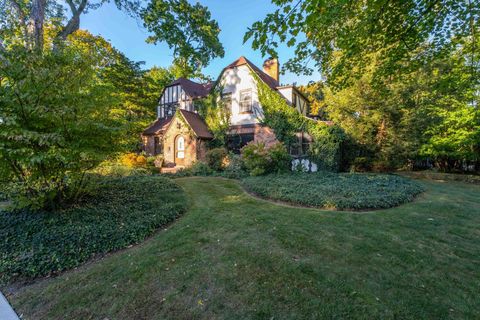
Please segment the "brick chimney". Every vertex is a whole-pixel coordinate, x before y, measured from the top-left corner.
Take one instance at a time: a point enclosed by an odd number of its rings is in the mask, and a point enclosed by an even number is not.
[[[263,71],[274,79],[279,83],[279,78],[280,66],[277,58],[270,58],[266,60],[263,65]]]

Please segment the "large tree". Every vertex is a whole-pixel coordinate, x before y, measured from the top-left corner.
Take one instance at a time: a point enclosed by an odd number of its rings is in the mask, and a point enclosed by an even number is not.
[[[216,21],[212,19],[209,10],[198,3],[194,5],[185,0],[153,0],[145,5],[141,2],[136,0],[38,0],[0,0],[0,49],[11,43],[20,43],[27,48],[43,51],[45,44],[45,28],[47,24],[55,26],[55,32],[50,36],[54,46],[65,41],[67,37],[79,29],[81,16],[91,10],[95,10],[105,3],[111,1],[121,10],[136,18],[143,18],[144,26],[153,33],[147,39],[150,43],[166,42],[173,50],[175,60],[180,61],[191,67],[198,68],[206,65],[215,57],[224,55],[223,47],[219,41],[218,36],[220,30]]]
[[[454,49],[451,39],[469,37],[475,37],[480,15],[480,8],[478,0],[406,0],[402,1],[380,0],[350,1],[340,0],[271,0],[279,7],[275,12],[268,14],[264,20],[254,23],[245,36],[245,40],[253,39],[253,47],[274,56],[279,44],[283,42],[291,47],[295,47],[295,57],[286,63],[285,67],[295,72],[312,72],[312,67],[308,62],[313,62],[315,68],[320,69],[330,82],[337,80],[339,85],[345,85],[352,75],[359,76],[370,63],[365,57],[371,54],[380,52],[377,61],[380,67],[375,70],[380,74],[395,74],[400,66],[410,68],[418,67],[424,59],[429,59]],[[429,42],[428,50],[422,50],[419,55],[416,49],[424,45]],[[472,52],[479,49],[474,46]],[[408,60],[408,64],[403,63]]]

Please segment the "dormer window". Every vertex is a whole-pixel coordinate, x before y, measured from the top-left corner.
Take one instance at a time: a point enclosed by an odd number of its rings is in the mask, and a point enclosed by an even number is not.
[[[252,113],[252,90],[250,89],[246,89],[248,90],[244,90],[240,91],[240,104],[239,102],[240,108],[240,113]]]

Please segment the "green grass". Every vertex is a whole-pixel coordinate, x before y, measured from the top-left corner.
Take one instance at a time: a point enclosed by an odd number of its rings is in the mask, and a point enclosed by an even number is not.
[[[393,207],[411,201],[424,190],[421,185],[410,179],[395,175],[377,174],[343,173],[319,172],[314,174],[304,173],[287,173],[279,175],[273,175],[245,178],[242,182],[247,190],[261,197],[296,204],[313,207],[347,210],[359,210],[385,208]]]
[[[129,177],[125,178],[101,179],[94,195],[76,207],[58,212],[16,212],[12,213],[0,212],[0,283],[46,275],[75,267],[96,255],[125,247],[142,241],[160,227],[172,221],[186,210],[186,201],[181,189],[169,179],[157,177]],[[157,192],[148,191],[153,189]]]
[[[480,184],[480,175],[468,174],[451,173],[447,173],[437,172],[429,170],[423,171],[406,171],[399,173],[408,177],[426,179],[440,181],[457,181],[471,183],[476,184]]]
[[[286,207],[253,198],[242,191],[237,182],[218,178],[196,178],[176,179],[185,190],[190,201],[190,210],[173,225],[142,244],[62,275],[24,288],[7,295],[15,309],[27,319],[335,319],[480,319],[480,300],[478,296],[480,285],[480,186],[455,183],[421,182],[427,191],[415,201],[392,209],[358,213]]]

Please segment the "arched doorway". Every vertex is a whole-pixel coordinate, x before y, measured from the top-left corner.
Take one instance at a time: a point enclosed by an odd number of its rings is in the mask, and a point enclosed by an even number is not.
[[[185,153],[185,138],[182,136],[180,135],[176,137],[175,142],[175,164],[178,165],[184,165]]]

